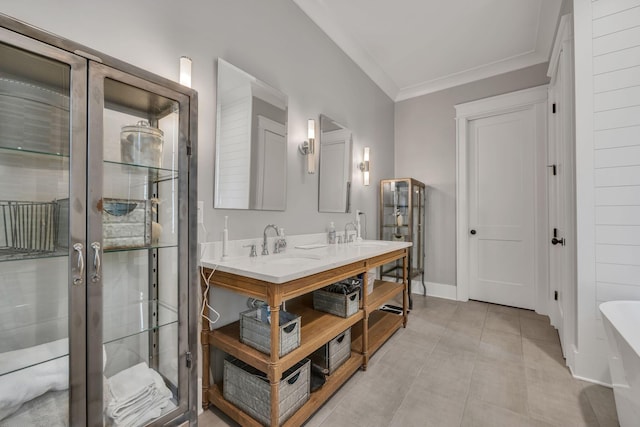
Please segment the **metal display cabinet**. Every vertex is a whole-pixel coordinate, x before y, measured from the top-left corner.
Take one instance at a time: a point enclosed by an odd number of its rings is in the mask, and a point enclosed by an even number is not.
[[[0,393],[6,393],[9,385],[21,388],[22,400],[0,398],[0,424],[27,425],[102,425],[127,414],[121,404],[133,391],[124,386],[123,378],[147,385],[156,398],[153,405],[134,410],[135,424],[172,425],[197,422],[196,400],[197,286],[195,218],[197,93],[191,89],[14,20],[0,14],[0,244],[0,307]],[[139,136],[143,139],[150,128],[164,140],[155,139],[155,157],[149,162],[147,139],[132,149],[121,142],[122,128],[143,121],[148,125]]]
[[[379,236],[380,240],[413,242],[409,257],[409,286],[410,306],[412,306],[411,297],[411,280],[421,275],[421,282],[426,296],[426,286],[424,282],[425,246],[424,232],[425,216],[425,184],[412,178],[399,178],[397,179],[385,179],[380,181],[379,216],[380,225]],[[402,277],[402,265],[396,262],[381,266],[379,273],[382,279],[392,277],[398,280]]]

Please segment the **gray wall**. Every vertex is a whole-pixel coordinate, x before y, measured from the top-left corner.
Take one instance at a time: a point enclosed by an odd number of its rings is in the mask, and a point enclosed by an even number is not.
[[[193,0],[186,2],[171,0],[123,0],[101,1],[69,0],[3,0],[0,9],[4,13],[173,80],[178,80],[180,55],[186,55],[193,59],[193,88],[199,92],[198,198],[205,203],[204,219],[207,232],[201,229],[199,233],[202,241],[220,240],[224,216],[228,214],[230,222],[230,239],[261,237],[265,224],[274,223],[284,228],[288,235],[324,231],[330,220],[340,229],[354,218],[354,214],[322,214],[317,212],[318,176],[305,173],[303,158],[298,154],[297,145],[306,138],[307,120],[323,113],[351,128],[354,136],[354,162],[361,162],[363,146],[371,146],[372,186],[363,188],[360,172],[354,166],[352,208],[363,210],[367,215],[369,237],[374,237],[377,221],[377,181],[393,175],[393,149],[394,103],[290,0]],[[285,212],[245,211],[213,209],[213,162],[215,138],[215,66],[217,57],[221,57],[288,95],[289,100],[287,208]],[[223,317],[237,316],[240,301],[216,290],[212,299],[214,307],[223,309]]]
[[[449,285],[456,285],[456,136],[454,105],[548,83],[546,75],[548,64],[545,63],[400,102],[396,104],[395,115],[395,177],[414,177],[427,185],[426,258],[426,281]]]
[[[393,175],[393,102],[290,0],[214,0],[193,0],[186,2],[170,0],[115,0],[102,2],[78,0],[2,0],[0,12],[7,14],[173,80],[178,80],[179,56],[186,55],[193,59],[193,86],[199,93],[199,199],[205,202],[205,225],[208,231],[206,241],[219,240],[224,215],[230,215],[230,239],[259,236],[267,223],[275,223],[286,229],[287,235],[323,231],[332,219],[341,228],[354,215],[317,213],[318,176],[304,173],[303,160],[297,151],[297,145],[306,138],[307,120],[323,113],[348,126],[354,133],[354,161],[361,161],[362,146],[370,146],[372,154],[372,182]],[[217,57],[222,57],[289,96],[288,206],[286,212],[226,211],[213,209],[213,152],[215,140],[215,63]],[[354,172],[353,208],[367,212],[369,230],[375,230],[377,206],[377,186],[363,187],[360,174]]]

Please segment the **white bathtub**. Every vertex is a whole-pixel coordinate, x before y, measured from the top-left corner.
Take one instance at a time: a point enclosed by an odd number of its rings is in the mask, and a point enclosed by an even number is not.
[[[609,364],[617,412],[621,427],[637,426],[640,419],[640,301],[611,301],[600,304],[600,310],[602,314],[609,347]]]

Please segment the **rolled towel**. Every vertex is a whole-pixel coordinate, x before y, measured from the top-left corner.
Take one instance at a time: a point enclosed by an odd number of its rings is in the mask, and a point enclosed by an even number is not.
[[[19,409],[21,405],[50,391],[60,391],[69,389],[69,372],[68,338],[22,349],[0,353],[0,421]],[[103,345],[103,369],[107,359],[105,350]]]
[[[69,386],[69,359],[67,355],[47,362],[38,364],[18,371],[15,371],[0,377],[0,420],[11,414],[20,408],[21,405],[49,391],[58,390],[66,390]]]
[[[69,389],[69,372],[68,339],[62,339],[56,341],[10,352],[0,353],[0,373],[5,374],[0,376],[0,420],[6,417],[19,409],[21,405],[49,391],[57,391]]]

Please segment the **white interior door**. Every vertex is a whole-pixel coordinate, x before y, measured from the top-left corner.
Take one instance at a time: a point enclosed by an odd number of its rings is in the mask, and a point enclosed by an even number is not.
[[[281,124],[262,116],[258,116],[258,131],[257,158],[256,185],[256,208],[267,210],[284,210],[286,207],[286,193],[281,189],[286,188],[286,161],[287,157],[286,148],[286,135],[285,127]]]
[[[548,161],[548,193],[549,227],[547,235],[549,243],[554,239],[555,244],[549,248],[549,271],[550,299],[549,314],[552,324],[557,325],[562,323],[563,309],[559,299],[559,292],[561,284],[564,252],[562,246],[563,241],[561,235],[565,228],[562,223],[563,215],[563,205],[562,190],[558,176],[563,163],[561,157],[562,153],[559,147],[561,140],[561,124],[558,114],[553,113],[558,95],[558,84],[562,83],[556,80],[556,84],[550,87],[549,94],[551,108],[549,118]]]
[[[550,101],[548,153],[548,194],[549,224],[546,244],[549,249],[549,281],[550,321],[558,330],[564,357],[572,357],[567,350],[574,341],[574,329],[571,322],[575,315],[575,247],[575,197],[574,193],[575,183],[574,149],[575,145],[573,110],[574,94],[573,90],[572,37],[569,18],[565,16],[562,20],[558,34],[562,44],[556,44],[549,74],[551,81],[549,88],[549,97]]]
[[[527,109],[469,121],[469,273],[469,298],[516,307],[533,309],[535,305],[535,261],[534,257],[535,243],[534,237],[535,221],[535,128],[536,118],[534,109]]]
[[[336,131],[322,132],[320,144],[320,175],[322,178],[319,185],[319,206],[322,206],[322,212],[347,212],[349,209],[348,203],[349,193],[349,186],[351,178],[351,131],[347,129],[334,130]]]

